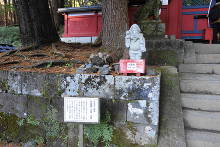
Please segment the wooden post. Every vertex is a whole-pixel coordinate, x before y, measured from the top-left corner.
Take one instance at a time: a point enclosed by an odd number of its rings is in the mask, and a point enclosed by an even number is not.
[[[83,124],[79,124],[79,147],[83,147],[84,146],[83,139],[83,132],[84,134],[83,128]]]

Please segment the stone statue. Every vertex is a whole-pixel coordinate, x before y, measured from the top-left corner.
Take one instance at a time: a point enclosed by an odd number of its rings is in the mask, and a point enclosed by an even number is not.
[[[130,29],[131,30],[126,31],[125,43],[126,47],[127,48],[129,49],[129,53],[130,59],[138,60],[141,59],[143,51],[144,52],[146,52],[145,42],[145,38],[144,38],[138,25],[137,24],[133,24]]]

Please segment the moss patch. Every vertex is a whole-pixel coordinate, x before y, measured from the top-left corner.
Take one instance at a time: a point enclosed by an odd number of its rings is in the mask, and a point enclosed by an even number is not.
[[[12,140],[18,141],[17,139],[19,135],[19,127],[17,123],[16,122],[20,119],[14,115],[12,115],[1,112],[0,115],[0,139],[3,140],[11,141]]]
[[[4,81],[0,81],[0,89],[5,92],[7,92],[9,90],[9,86],[7,81],[6,80]]]
[[[116,145],[118,147],[156,147],[158,146],[154,144],[150,145],[152,144],[142,146],[137,144],[133,144],[129,139],[127,139],[125,132],[124,133],[123,128],[119,127],[121,128],[115,128],[113,132],[112,144]],[[129,123],[128,125],[130,125]]]
[[[165,65],[173,66],[177,66],[177,55],[176,51],[172,50],[151,50],[149,51],[149,55],[148,64],[151,65],[156,65],[165,66],[163,65],[167,66]]]

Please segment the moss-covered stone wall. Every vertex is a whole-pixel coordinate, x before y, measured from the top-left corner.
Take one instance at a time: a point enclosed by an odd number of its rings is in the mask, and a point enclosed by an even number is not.
[[[31,73],[11,71],[0,71],[0,112],[1,116],[0,123],[4,129],[1,132],[0,139],[9,142],[21,142],[25,143],[30,141],[35,144],[49,144],[49,146],[54,146],[54,144],[59,144],[59,146],[74,146],[78,145],[78,129],[77,124],[63,123],[63,96],[101,97],[101,123],[96,125],[84,125],[85,135],[85,140],[88,146],[104,146],[113,145],[124,146],[117,134],[123,134],[123,138],[125,145],[139,147],[153,145],[157,143],[159,116],[159,99],[160,77],[159,73],[149,76],[135,77],[137,76],[114,76],[110,75],[104,76],[84,74],[69,75],[61,74]]]

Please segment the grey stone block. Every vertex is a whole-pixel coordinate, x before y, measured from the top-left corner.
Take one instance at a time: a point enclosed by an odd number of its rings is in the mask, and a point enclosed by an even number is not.
[[[159,103],[156,101],[136,100],[138,101],[129,102],[128,105],[127,117],[127,121],[135,123],[144,124],[153,125],[157,126],[159,121]]]
[[[101,110],[101,119],[105,119],[106,114],[109,113],[110,113],[111,117],[111,121],[116,124],[118,123],[122,123],[126,122],[127,106],[127,102],[122,100],[118,100],[106,99],[102,98],[101,101],[101,106],[100,104]]]
[[[47,109],[49,105],[49,99],[41,97],[33,96],[28,96],[27,99],[27,110],[28,114],[34,115],[33,116],[37,119],[41,119],[43,116],[47,111]]]
[[[180,79],[183,80],[196,80],[211,81],[220,81],[220,76],[215,74],[201,74],[187,73],[180,73]]]
[[[112,118],[115,123],[118,123],[125,122],[127,118],[126,113],[127,115],[127,101],[119,100],[115,100],[112,105],[112,110],[113,110],[111,114],[112,114]]]
[[[207,44],[201,43],[198,43],[194,44],[194,45],[196,49],[197,54],[220,54],[219,45],[220,44]]]
[[[220,94],[220,88],[219,90],[220,85],[220,81],[209,81],[193,80],[181,80],[180,85],[181,91],[185,93],[195,93],[208,94],[212,94],[216,95]]]
[[[148,114],[147,109],[147,101],[145,100],[139,100],[135,101],[128,103],[127,119],[127,121],[135,123],[140,123],[149,124],[149,115],[151,114]]]
[[[220,142],[219,137],[220,139],[220,135],[219,133],[204,131],[188,130],[186,132],[187,147],[218,147],[220,146]]]
[[[127,76],[116,76],[115,79],[115,98],[118,99],[137,100],[159,100],[160,79],[159,75],[157,76],[145,77]]]
[[[65,96],[79,96],[79,78],[82,76],[79,74],[74,74],[76,75],[72,75],[64,76],[62,80],[61,81],[61,87],[64,92],[62,94],[63,98]]]
[[[45,78],[46,74],[38,73],[27,73],[23,72],[25,73],[19,73],[21,77],[21,81],[22,93],[23,94],[35,96],[42,96],[43,94],[43,93],[45,86],[46,83]]]
[[[139,124],[129,124],[131,125],[127,126],[122,127],[122,128],[125,133],[127,139],[134,144],[143,145],[141,146],[152,144],[157,144],[157,131],[158,131],[156,126],[151,126]]]
[[[220,112],[210,112],[200,111],[188,110],[184,110],[184,118],[185,126],[190,128],[201,129],[217,131],[220,131]]]
[[[214,64],[220,63],[220,54],[198,54],[197,57],[197,62],[196,63],[203,64],[212,63],[210,64],[216,63]]]
[[[183,107],[187,108],[200,110],[213,111],[220,111],[220,95],[208,95],[196,94],[184,93],[186,94],[181,94],[181,99]]]
[[[18,116],[19,117],[26,117],[27,111],[27,97],[25,96],[19,95],[21,96],[5,93],[0,93],[0,111],[3,112],[14,114]]]
[[[22,94],[22,81],[21,79],[22,77],[19,72],[9,72],[8,77],[8,82],[7,82],[9,86],[10,89],[9,90],[10,93]]]
[[[160,119],[159,128],[158,147],[186,147],[185,136],[184,128],[183,115],[180,97],[180,91],[178,73],[173,68],[175,67],[161,67],[166,70],[162,70],[161,88],[160,103]],[[172,81],[172,85],[170,84]]]
[[[79,80],[79,93],[81,96],[92,97],[108,98],[113,99],[114,97],[114,77],[111,75],[104,75],[106,76],[100,75],[101,76],[97,75],[82,74]]]
[[[220,65],[218,64],[180,64],[179,67],[179,71],[183,73],[199,73],[214,74],[218,74],[219,76],[220,72]]]

